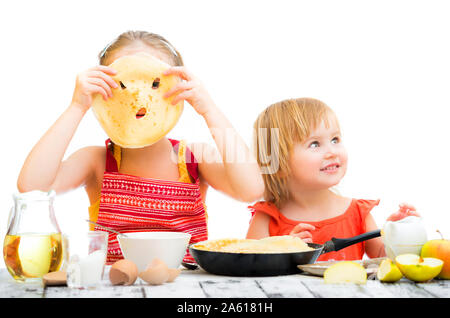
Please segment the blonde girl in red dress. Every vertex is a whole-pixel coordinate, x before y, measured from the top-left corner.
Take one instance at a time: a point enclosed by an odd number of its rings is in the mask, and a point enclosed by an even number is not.
[[[347,152],[343,144],[339,122],[334,112],[323,102],[311,98],[288,99],[272,105],[265,109],[256,120],[254,127],[257,134],[257,146],[258,160],[263,169],[263,177],[265,185],[264,201],[258,202],[251,207],[252,215],[251,223],[246,238],[258,239],[269,236],[290,235],[299,237],[305,241],[322,244],[334,237],[341,238],[351,237],[378,229],[370,210],[379,204],[379,200],[368,200],[343,197],[331,189],[338,184],[345,175],[347,167]],[[380,257],[385,255],[384,246],[381,238],[375,238],[370,240],[350,246],[339,251],[323,254],[318,260],[351,260],[362,259],[365,252],[370,257]],[[392,221],[399,220],[409,215],[418,215],[413,206],[401,203],[399,210],[387,219]]]
[[[89,214],[90,220],[123,232],[150,231],[179,231],[191,233],[191,243],[207,239],[207,217],[204,204],[207,190],[209,186],[241,201],[250,202],[262,197],[264,186],[258,165],[244,142],[211,98],[200,81],[185,67],[180,54],[168,41],[159,35],[142,31],[129,31],[122,34],[99,54],[99,65],[78,74],[71,103],[32,149],[21,170],[18,180],[18,189],[22,192],[34,190],[54,190],[59,194],[83,186],[90,200]],[[182,81],[166,93],[166,98],[173,98],[173,105],[183,100],[188,102],[202,118],[211,131],[216,147],[201,143],[188,145],[182,140],[161,139],[150,146],[134,149],[122,148],[115,145],[108,139],[105,146],[91,146],[82,148],[63,160],[67,148],[82,119],[91,106],[94,94],[101,94],[105,100],[113,96],[113,88],[119,87],[111,77],[117,72],[108,66],[117,58],[143,52],[148,53],[172,66],[165,74],[178,76]],[[109,264],[123,257],[115,234],[109,232],[108,259]],[[237,162],[227,159],[226,149],[232,149],[249,160]],[[187,250],[184,262],[195,262]],[[224,140],[231,140],[235,143],[230,147]],[[92,225],[91,230],[103,230]]]

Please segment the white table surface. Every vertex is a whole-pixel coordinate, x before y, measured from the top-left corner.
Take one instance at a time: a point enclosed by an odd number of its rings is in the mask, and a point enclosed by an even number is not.
[[[424,283],[415,283],[405,278],[395,283],[383,283],[377,280],[367,280],[366,284],[361,285],[351,284],[325,284],[323,278],[304,274],[269,277],[236,277],[213,275],[208,273],[201,269],[193,270],[183,269],[174,282],[156,286],[150,285],[139,279],[132,286],[113,286],[108,279],[110,266],[106,266],[101,283],[94,288],[84,289],[72,289],[65,286],[49,286],[45,287],[40,283],[20,283],[15,281],[5,269],[0,269],[0,298],[186,298],[308,298],[446,298],[450,298],[450,280],[434,280]]]

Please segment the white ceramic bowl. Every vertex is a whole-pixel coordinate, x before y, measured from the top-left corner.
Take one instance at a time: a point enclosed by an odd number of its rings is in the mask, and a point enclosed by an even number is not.
[[[178,268],[180,265],[185,255],[191,236],[190,234],[181,232],[136,232],[132,233],[126,233],[126,237],[121,235],[117,236],[124,258],[131,260],[137,265],[139,272],[144,271],[154,258],[158,258],[165,262],[169,268]]]

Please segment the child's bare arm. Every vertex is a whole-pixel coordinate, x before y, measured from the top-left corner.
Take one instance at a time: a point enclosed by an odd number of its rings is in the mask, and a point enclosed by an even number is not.
[[[74,188],[84,183],[92,172],[92,156],[99,152],[88,148],[75,153],[67,161],[63,162],[64,155],[71,140],[84,115],[91,106],[93,93],[102,94],[105,99],[112,96],[111,88],[118,85],[108,76],[116,71],[103,66],[96,66],[78,75],[71,104],[41,138],[33,148],[26,159],[18,177],[17,186],[20,192],[35,190],[46,190],[53,189],[58,192]]]
[[[365,250],[366,254],[371,258],[382,257],[386,256],[383,242],[381,238],[379,237],[365,241]],[[372,215],[368,214],[365,221],[366,225],[366,232],[368,232],[373,231],[378,229],[378,227]]]
[[[217,149],[205,143],[197,143],[189,145],[199,164],[199,171],[202,178],[206,183],[215,189],[224,193],[238,200],[246,202],[251,202],[261,198],[264,188],[263,182],[258,178],[261,178],[258,167],[256,162],[235,161],[235,162],[224,160]]]
[[[17,184],[19,191],[24,192],[34,190],[41,190],[45,191],[50,189],[55,181],[62,163],[63,157],[76,129],[84,114],[80,109],[71,106],[62,114],[52,126],[37,143],[28,155],[20,172]]]
[[[174,96],[172,103],[176,104],[181,100],[186,100],[205,121],[217,146],[217,150],[204,144],[196,144],[192,145],[194,155],[198,156],[200,174],[206,182],[215,188],[241,201],[252,202],[262,197],[264,189],[264,183],[256,160],[243,140],[222,112],[217,107],[201,83],[185,67],[174,67],[165,72],[165,75],[176,75],[186,81],[180,83],[166,93],[166,98]]]
[[[50,188],[54,190],[58,193],[62,193],[82,186],[88,186],[88,190],[99,185],[97,183],[99,176],[98,172],[103,173],[104,169],[105,155],[105,147],[97,146],[89,146],[81,149],[72,154],[64,161],[60,165],[55,179]],[[101,189],[95,189],[99,192]]]
[[[248,239],[259,239],[263,238],[268,237],[270,236],[269,229],[270,216],[264,213],[260,213],[256,212],[252,218],[250,224],[246,237]]]
[[[200,164],[200,170],[203,174],[207,182],[217,189],[225,189],[229,195],[238,200],[246,202],[251,202],[261,198],[264,191],[264,185],[259,166],[253,155],[243,140],[222,112],[218,109],[214,109],[204,116],[216,145],[215,156],[222,158],[222,164],[217,165],[212,165],[205,161]]]

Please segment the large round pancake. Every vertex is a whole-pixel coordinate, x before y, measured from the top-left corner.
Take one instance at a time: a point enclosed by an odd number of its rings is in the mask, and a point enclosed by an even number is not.
[[[105,101],[100,94],[96,94],[93,99],[92,108],[97,119],[109,138],[116,144],[125,148],[139,148],[151,145],[166,135],[176,124],[183,110],[183,100],[175,105],[171,105],[172,97],[164,99],[163,95],[181,80],[175,75],[165,76],[162,73],[171,66],[148,54],[138,52],[138,54],[121,57],[108,66],[118,71],[112,78],[120,87],[112,89],[113,97]],[[142,118],[136,115],[145,109],[145,114]]]

